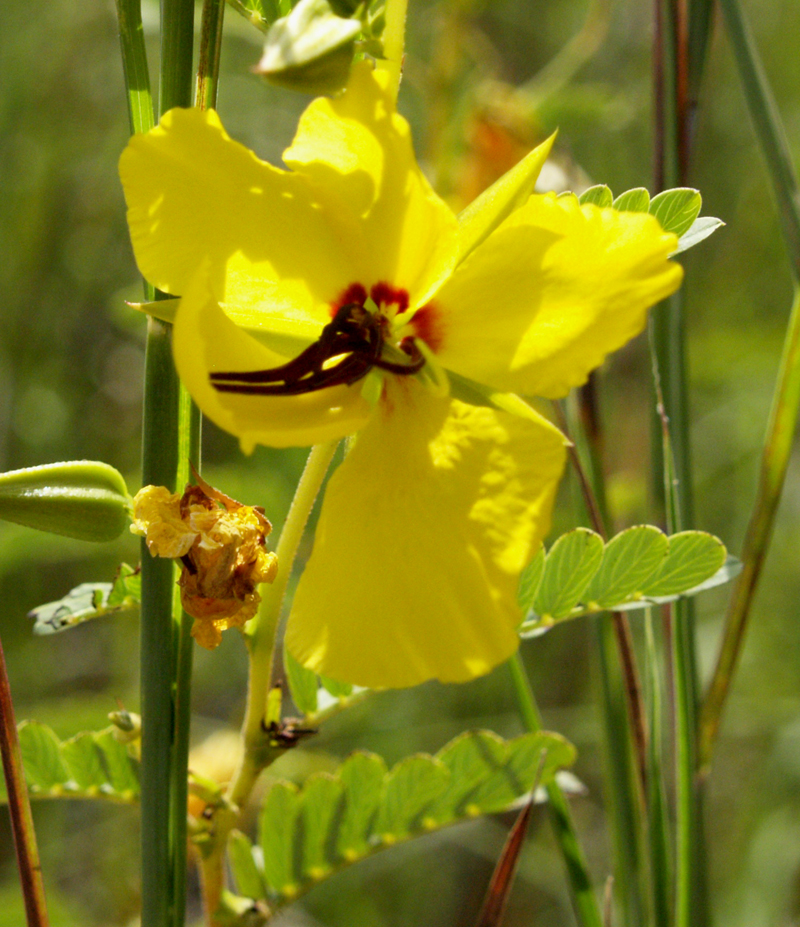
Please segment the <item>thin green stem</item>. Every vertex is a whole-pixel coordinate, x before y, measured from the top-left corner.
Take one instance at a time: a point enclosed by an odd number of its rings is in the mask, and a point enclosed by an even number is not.
[[[646,760],[646,724],[630,629],[624,615],[598,617],[596,626],[597,656],[600,672],[610,799],[616,861],[616,891],[622,900],[625,920],[631,926],[642,923],[641,870],[641,852],[642,817],[645,804]],[[582,390],[574,399],[569,432],[561,408],[557,405],[559,423],[566,433],[575,435],[575,449],[570,454],[580,482],[588,515],[596,531],[606,539],[607,504],[604,489],[601,447],[602,439],[596,394]]]
[[[710,762],[720,723],[740,654],[755,592],[767,551],[791,453],[800,404],[800,287],[796,287],[795,294],[762,455],[757,494],[742,551],[743,567],[730,602],[717,661],[701,714],[700,755],[701,764],[706,767]]]
[[[586,859],[579,841],[568,803],[560,787],[554,780],[547,787],[551,819],[567,870],[576,916],[581,927],[603,927],[603,917],[593,889]],[[508,665],[521,717],[528,730],[534,733],[543,730],[541,717],[520,654],[516,653],[509,661]]]
[[[748,526],[742,554],[743,566],[728,611],[718,658],[701,714],[700,761],[706,773],[710,763],[722,715],[736,668],[761,570],[767,553],[793,440],[800,401],[800,286],[800,199],[796,175],[781,121],[753,39],[737,0],[721,0],[727,28],[752,118],[765,158],[778,205],[782,230],[789,256],[796,287],[764,444],[756,499]]]
[[[123,67],[128,103],[129,120],[132,134],[147,132],[154,124],[154,112],[146,51],[141,14],[141,0],[117,0],[117,10]]]
[[[386,0],[385,15],[385,27],[383,35],[384,58],[377,63],[380,68],[389,72],[391,79],[390,86],[393,97],[396,101],[402,76],[405,41],[405,24],[407,12],[408,0]]]
[[[645,616],[645,680],[650,736],[648,750],[648,829],[652,904],[654,927],[670,927],[672,920],[671,902],[672,870],[670,831],[664,779],[663,750],[663,706],[658,657],[651,610],[647,608]]]
[[[142,927],[179,927],[183,922],[185,870],[185,824],[178,823],[178,815],[186,816],[185,785],[178,780],[187,773],[178,766],[179,754],[185,754],[185,726],[188,722],[188,676],[184,657],[180,695],[181,717],[177,711],[178,655],[183,652],[180,612],[174,608],[175,567],[171,561],[151,558],[143,543],[142,552],[141,655],[142,721],[141,813],[142,817]],[[152,318],[148,320],[143,427],[143,483],[176,488],[179,455],[180,419],[180,390],[171,355],[170,327]],[[159,112],[191,102],[193,21],[193,0],[163,0]]]
[[[800,195],[793,161],[781,119],[749,27],[744,17],[739,0],[720,0],[727,30],[756,133],[760,142],[777,202],[782,231],[795,280],[800,282]]]
[[[301,538],[319,491],[339,442],[333,441],[312,447],[299,482],[276,549],[278,572],[272,585],[261,587],[262,600],[258,615],[249,623],[249,673],[247,705],[242,731],[244,754],[240,768],[235,775],[228,792],[228,800],[240,807],[246,800],[257,776],[264,767],[262,761],[266,738],[263,723],[266,711],[268,694],[278,675],[277,669],[281,663],[281,646],[282,630],[278,624],[285,594]]]
[[[226,2],[222,0],[204,0],[201,22],[201,28],[199,48],[199,56],[195,94],[195,105],[201,109],[216,108],[223,21]]]
[[[41,868],[31,808],[24,773],[14,714],[13,704],[2,644],[0,641],[0,751],[7,792],[9,813],[25,908],[28,927],[48,927],[48,919]]]
[[[144,542],[142,546],[141,659],[142,765],[141,772],[142,858],[142,927],[173,927],[173,862],[170,836],[174,726],[175,714],[173,687],[175,665],[173,615],[175,569],[172,561],[151,557]],[[162,485],[174,490],[177,466],[178,430],[178,386],[171,355],[169,326],[150,317],[146,350],[143,437],[143,485]]]

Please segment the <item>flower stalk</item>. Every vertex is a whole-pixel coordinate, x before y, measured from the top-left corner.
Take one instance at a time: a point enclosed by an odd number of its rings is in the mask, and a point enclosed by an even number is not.
[[[24,773],[14,714],[12,698],[3,649],[0,641],[0,751],[8,798],[9,814],[21,883],[28,927],[48,927],[49,923],[45,899],[41,868],[29,798]]]

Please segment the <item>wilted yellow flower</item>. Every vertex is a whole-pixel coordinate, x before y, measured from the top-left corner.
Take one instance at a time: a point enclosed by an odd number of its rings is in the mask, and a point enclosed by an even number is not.
[[[549,528],[551,509],[565,461],[565,438],[552,424],[515,394],[560,398],[644,327],[647,309],[679,287],[682,270],[668,259],[678,243],[653,217],[580,204],[575,196],[529,195],[552,141],[543,144],[458,216],[434,193],[415,161],[408,123],[395,112],[387,76],[360,62],[340,98],[313,100],[301,118],[295,139],[282,158],[290,170],[275,169],[229,138],[214,111],[172,110],[153,131],[133,138],[120,162],[134,252],[143,275],[162,290],[181,298],[172,337],[179,374],[204,414],[240,439],[242,447],[310,445],[358,433],[347,456],[328,483],[311,556],[296,590],[285,643],[296,659],[324,676],[369,686],[408,686],[434,677],[451,683],[477,677],[511,655],[518,644],[518,575]]]
[[[191,634],[200,645],[212,650],[220,643],[222,631],[230,627],[240,627],[256,613],[261,598],[256,587],[263,582],[272,582],[277,571],[277,555],[267,551],[265,538],[271,532],[271,525],[260,509],[243,505],[199,480],[199,485],[187,485],[184,495],[172,494],[163,486],[145,486],[134,498],[134,517],[131,532],[145,537],[151,555],[181,560],[183,567],[179,582],[183,609],[195,619]]]

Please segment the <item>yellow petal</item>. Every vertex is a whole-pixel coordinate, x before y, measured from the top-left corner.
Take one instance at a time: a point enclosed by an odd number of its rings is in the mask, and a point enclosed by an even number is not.
[[[254,327],[300,328],[312,338],[330,318],[330,302],[358,277],[345,245],[304,178],[270,166],[227,135],[214,111],[174,109],[150,133],[134,136],[120,159],[120,171],[128,207],[128,220],[136,259],[144,276],[159,288],[174,295],[182,295],[200,266],[207,260],[211,273],[209,284],[220,302],[224,302],[231,317]]]
[[[551,151],[555,138],[555,133],[534,149],[459,213],[459,262],[477,247],[514,211],[526,202],[533,190],[539,174]]]
[[[447,277],[456,261],[458,245],[457,219],[447,205],[434,193],[415,161],[409,124],[394,111],[394,104],[387,89],[388,73],[373,72],[368,62],[355,63],[346,92],[336,99],[320,98],[313,101],[302,115],[294,141],[284,154],[284,161],[311,184],[329,216],[339,223],[341,242],[357,272],[353,278],[369,286],[382,280],[409,291],[411,306],[422,305]]]
[[[326,676],[371,687],[403,687],[434,678],[447,682],[464,681],[485,673],[515,652],[518,641],[516,628],[521,618],[515,600],[519,572],[548,529],[552,504],[565,459],[564,437],[544,419],[536,423],[482,407],[436,398],[412,381],[389,381],[387,394],[328,485],[310,559],[297,590],[287,631],[287,648],[301,663]]]
[[[367,420],[371,407],[361,398],[359,382],[352,386],[337,386],[298,396],[251,396],[219,392],[212,387],[209,377],[211,372],[263,370],[282,364],[287,359],[271,351],[234,324],[219,307],[201,270],[187,288],[178,310],[173,333],[173,351],[179,375],[202,412],[223,429],[238,436],[245,452],[250,452],[257,443],[276,447],[305,446],[342,437],[358,430]]]
[[[584,382],[590,371],[602,363],[607,354],[622,346],[644,328],[647,309],[676,290],[682,279],[682,267],[666,259],[676,246],[676,236],[664,232],[652,216],[579,205],[573,197],[533,196],[467,257],[438,294],[427,326],[437,333],[436,353],[444,367],[500,390],[555,398]]]

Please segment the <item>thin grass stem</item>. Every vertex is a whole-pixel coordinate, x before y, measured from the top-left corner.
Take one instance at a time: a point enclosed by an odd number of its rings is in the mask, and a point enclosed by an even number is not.
[[[6,785],[9,813],[28,927],[48,927],[49,923],[39,856],[31,808],[24,773],[10,687],[2,645],[0,641],[0,753]]]
[[[570,809],[563,792],[557,782],[553,781],[547,787],[551,819],[566,867],[575,913],[580,927],[603,927],[602,913],[592,886],[587,861],[578,837]],[[517,653],[507,662],[521,717],[528,730],[535,733],[543,729],[540,713],[520,655]]]

